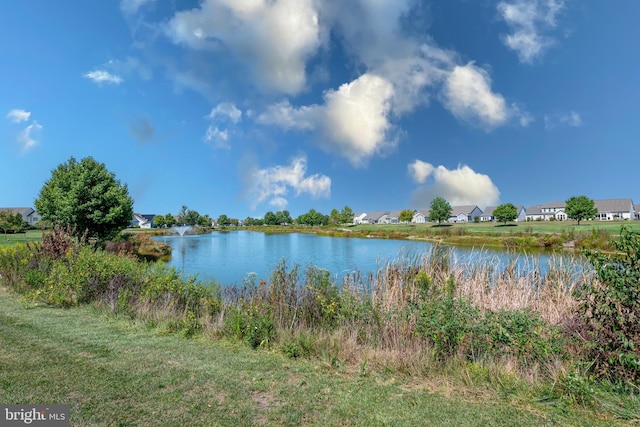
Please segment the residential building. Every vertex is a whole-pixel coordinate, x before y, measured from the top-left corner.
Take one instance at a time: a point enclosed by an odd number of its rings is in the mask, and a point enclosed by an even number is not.
[[[153,220],[156,215],[150,214],[142,215],[135,212],[130,224],[130,227],[151,228],[153,227]]]
[[[594,204],[598,212],[596,219],[603,220],[615,220],[628,219],[626,220],[634,219],[636,215],[636,211],[632,199],[627,198],[625,199],[616,199],[594,200]]]
[[[429,221],[430,208],[421,208],[416,210],[415,209],[412,221],[412,223],[424,223]]]
[[[353,224],[360,224],[364,221],[363,220],[367,214],[364,212],[358,212],[354,214],[353,220]]]
[[[362,220],[363,225],[364,224],[374,224],[385,223],[387,220],[387,216],[388,218],[389,211],[377,211],[366,215]]]
[[[482,210],[476,205],[466,205],[464,206],[453,206],[451,214],[448,222],[454,223],[461,222],[470,222],[474,221],[474,217],[480,217],[482,214]]]
[[[37,223],[41,219],[37,212],[33,208],[21,207],[17,207],[15,208],[0,208],[0,212],[5,211],[10,212],[14,214],[19,213],[22,215],[23,220],[31,226]]]
[[[548,202],[542,205],[535,205],[526,209],[525,217],[526,221],[533,221],[550,220],[552,219],[561,221],[567,219],[567,214],[565,213],[566,203],[561,201],[556,201],[552,202]]]

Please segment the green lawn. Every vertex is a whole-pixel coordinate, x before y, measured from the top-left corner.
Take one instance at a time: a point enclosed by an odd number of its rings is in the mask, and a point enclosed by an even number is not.
[[[18,243],[22,243],[34,241],[40,241],[42,238],[42,230],[29,230],[25,233],[7,234],[0,234],[0,246],[5,246],[12,245]]]
[[[163,336],[156,330],[102,314],[90,307],[66,310],[39,307],[25,308],[15,297],[0,289],[0,399],[5,404],[29,403],[70,404],[72,426],[204,426],[263,425],[460,426],[621,425],[610,415],[601,415],[581,407],[521,398],[508,383],[498,390],[482,385],[466,385],[446,378],[422,379],[370,372],[364,366],[353,371],[315,361],[289,359],[277,352],[251,350],[246,344],[202,338],[189,340],[173,336]]]

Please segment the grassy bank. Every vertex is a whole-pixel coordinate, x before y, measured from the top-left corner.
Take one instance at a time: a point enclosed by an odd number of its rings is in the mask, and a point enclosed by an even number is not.
[[[290,359],[277,352],[255,351],[240,343],[226,340],[188,339],[164,335],[141,324],[102,313],[89,306],[67,310],[48,308],[26,308],[2,289],[0,297],[0,400],[4,403],[62,403],[71,405],[71,426],[123,425],[154,426],[168,425],[212,426],[249,425],[421,425],[453,426],[626,425],[610,413],[568,405],[557,399],[544,400],[507,377],[488,383],[472,371],[421,379],[390,373],[371,372],[365,367],[355,370],[337,368],[317,360]],[[603,392],[600,398],[623,414],[635,402],[615,399]]]
[[[455,407],[451,400],[466,399],[465,415],[454,412],[432,424],[476,425],[496,416],[493,425],[534,422],[591,425],[640,421],[640,361],[637,289],[640,282],[640,235],[622,230],[617,255],[586,254],[594,268],[575,268],[578,261],[559,256],[543,269],[535,264],[521,270],[515,263],[502,267],[490,260],[469,265],[457,261],[448,248],[437,245],[427,254],[411,254],[380,267],[376,273],[364,275],[354,272],[338,285],[327,271],[310,266],[306,268],[280,261],[266,281],[249,274],[241,285],[226,288],[184,277],[161,263],[152,263],[78,242],[61,230],[45,235],[41,243],[0,248],[0,283],[16,297],[6,297],[0,318],[3,346],[0,363],[10,363],[0,376],[0,386],[11,402],[34,398],[33,390],[81,405],[91,386],[99,390],[97,395],[126,406],[136,417],[121,424],[135,424],[156,412],[138,406],[137,399],[149,398],[187,424],[208,425],[201,419],[189,419],[185,409],[168,409],[184,401],[198,410],[215,405],[236,424],[420,424],[414,416],[433,417],[437,406]],[[65,372],[73,373],[75,363],[90,374],[73,374],[66,389],[55,384]],[[88,406],[115,413],[114,403],[98,403],[98,396]],[[295,368],[307,373],[289,382],[284,372]],[[210,364],[213,360],[234,372],[237,379]],[[246,408],[231,397],[248,392]],[[109,337],[94,334],[105,327]],[[171,373],[185,363],[176,379]],[[243,354],[251,360],[234,361]],[[70,353],[62,345],[74,347]]]

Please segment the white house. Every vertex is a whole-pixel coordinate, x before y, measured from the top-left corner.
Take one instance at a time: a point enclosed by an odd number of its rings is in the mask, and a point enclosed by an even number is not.
[[[525,217],[527,221],[551,220],[552,217],[555,220],[562,221],[567,219],[567,214],[565,213],[566,203],[561,201],[555,201],[553,202],[549,202],[542,205],[538,205],[532,206],[526,209]]]
[[[134,213],[134,215],[130,225],[132,227],[149,228],[153,228],[153,220],[156,215],[151,214],[141,215],[143,214]]]
[[[364,224],[375,224],[384,223],[387,221],[387,217],[389,213],[388,211],[377,211],[366,215],[362,220],[363,225]]]
[[[414,211],[414,213],[413,218],[411,222],[414,223],[424,223],[429,221],[430,208],[421,208]]]
[[[625,219],[629,220],[635,218],[635,208],[632,199],[616,199],[594,200],[594,204],[598,212],[596,218],[600,220],[616,220]]]
[[[472,222],[476,216],[479,217],[482,215],[482,210],[476,205],[467,205],[463,206],[453,206],[451,214],[448,222],[454,223],[461,222]]]
[[[366,216],[367,214],[364,212],[358,212],[354,214],[353,220],[353,224],[361,224]]]

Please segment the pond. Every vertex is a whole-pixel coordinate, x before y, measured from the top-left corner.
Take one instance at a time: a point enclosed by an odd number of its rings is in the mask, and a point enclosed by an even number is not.
[[[167,263],[187,275],[197,275],[198,279],[208,282],[214,280],[224,286],[242,283],[249,273],[255,273],[257,279],[268,279],[275,266],[284,259],[292,266],[295,262],[303,268],[313,266],[328,270],[339,284],[345,276],[355,271],[365,274],[376,271],[386,263],[422,255],[431,251],[435,244],[429,242],[382,239],[331,237],[302,233],[270,234],[243,230],[235,231],[216,231],[204,235],[158,236],[154,238],[172,245],[172,259]],[[496,269],[513,268],[525,274],[534,267],[544,274],[552,263],[557,263],[559,255],[544,253],[528,254],[494,250],[454,247],[447,247],[453,262],[471,266],[483,262],[492,264]],[[572,268],[581,268],[578,263]],[[572,259],[566,265],[572,265]]]

